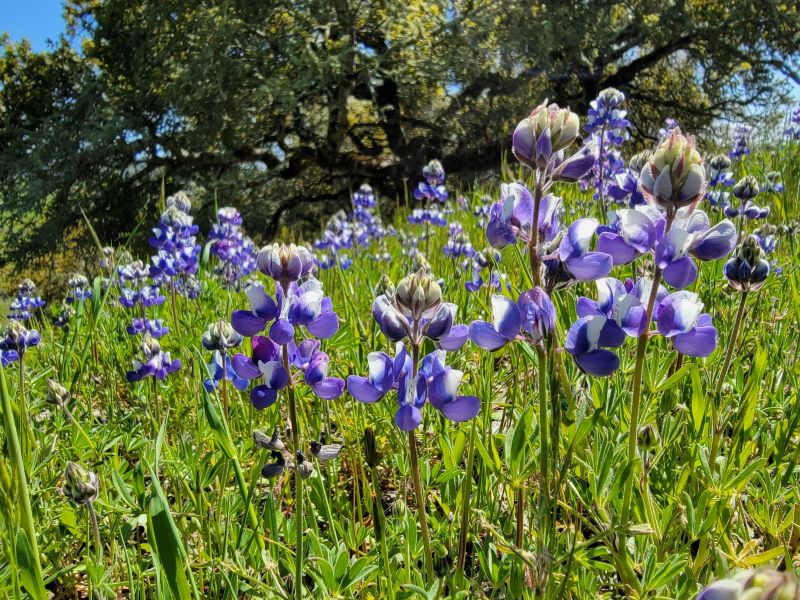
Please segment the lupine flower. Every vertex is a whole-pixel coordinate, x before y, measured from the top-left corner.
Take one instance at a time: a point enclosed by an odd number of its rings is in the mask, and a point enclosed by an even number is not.
[[[469,328],[469,338],[477,345],[487,350],[494,351],[501,348],[518,337],[521,330],[526,334],[524,338],[535,344],[540,343],[546,334],[550,332],[555,325],[555,308],[545,291],[537,287],[520,294],[517,303],[505,296],[497,295],[492,296],[492,309],[493,319],[492,323],[480,320],[474,321]]]
[[[313,257],[307,248],[293,244],[271,244],[261,249],[257,258],[258,269],[285,287],[310,273],[314,265]]]
[[[100,268],[106,271],[110,271],[114,266],[114,260],[115,252],[114,248],[110,246],[106,246],[101,249],[101,254],[100,258],[99,263]]]
[[[731,162],[730,158],[724,155],[717,155],[709,160],[707,172],[708,178],[708,183],[709,187],[731,187],[735,182],[731,168]]]
[[[163,337],[169,330],[163,319],[134,318],[126,328],[126,332],[130,335],[136,335],[147,334],[157,339]]]
[[[658,131],[658,135],[659,144],[669,138],[673,131],[679,127],[677,120],[673,118],[666,118],[664,122],[664,126]]]
[[[641,171],[638,181],[647,200],[666,210],[676,210],[680,208],[695,205],[701,198],[705,190],[705,173],[700,155],[695,148],[693,138],[683,136],[679,129],[675,129],[659,147]]]
[[[598,149],[596,161],[591,171],[582,182],[582,186],[594,185],[595,191],[594,199],[615,198],[610,194],[612,186],[619,195],[618,176],[626,174],[624,164],[618,149],[629,137],[628,128],[630,124],[626,118],[626,111],[622,108],[625,98],[623,93],[613,88],[608,88],[601,91],[597,98],[591,102],[585,129],[592,135],[595,145]]]
[[[158,224],[152,230],[152,234],[148,241],[158,252],[151,258],[150,275],[157,284],[170,282],[177,291],[185,290],[179,283],[184,277],[195,274],[199,266],[198,259],[200,247],[196,242],[195,236],[199,230],[188,213],[191,209],[191,203],[185,192],[180,192],[166,199],[166,210],[161,214]]]
[[[499,249],[519,241],[527,244],[531,240],[534,204],[531,193],[522,183],[501,184],[501,199],[491,207],[486,233],[487,239],[492,247]],[[549,194],[541,198],[538,220],[538,238],[541,243],[549,242],[557,235],[561,227],[561,218],[563,214],[563,203],[560,197]]]
[[[724,208],[725,215],[732,218],[739,216],[749,219],[760,219],[767,218],[770,213],[769,207],[760,207],[751,201],[758,196],[760,192],[760,187],[755,177],[751,176],[746,176],[734,185],[733,192],[734,196],[740,200],[740,207],[737,209],[729,205]]]
[[[784,134],[787,139],[791,141],[800,141],[800,106],[794,111],[792,112],[788,119],[787,126],[784,131]]]
[[[430,209],[423,209],[417,208],[412,210],[412,212],[407,219],[409,223],[418,224],[428,223],[438,227],[443,227],[447,225],[447,221],[442,212],[438,210]]]
[[[726,219],[711,228],[709,218],[702,210],[679,210],[671,229],[658,243],[655,250],[656,265],[663,270],[664,281],[673,287],[680,289],[692,284],[697,276],[697,268],[692,257],[702,260],[716,260],[722,258],[731,252],[735,246],[738,238],[734,224]]]
[[[459,223],[454,222],[449,224],[448,232],[449,238],[443,249],[443,253],[447,256],[455,259],[464,257],[469,258],[475,254],[475,250],[470,242],[468,237]]]
[[[233,386],[240,391],[246,390],[249,385],[249,381],[239,376],[233,367],[232,361],[231,357],[217,350],[214,350],[211,361],[208,365],[209,372],[211,377],[204,380],[204,387],[210,392],[217,387],[219,383],[222,379],[226,379],[232,382]]]
[[[158,341],[150,335],[145,334],[141,345],[142,356],[143,360],[133,360],[133,370],[127,372],[126,377],[129,382],[137,382],[149,376],[161,380],[165,379],[167,375],[175,372],[181,367],[181,361],[178,359],[172,359],[169,352],[163,352]]]
[[[785,190],[782,180],[782,174],[776,171],[772,171],[767,173],[766,180],[763,191],[769,193],[783,193]]]
[[[611,221],[608,226],[598,226],[599,233],[597,247],[598,251],[610,255],[613,260],[614,265],[628,264],[640,256],[652,250],[657,240],[657,224],[661,223],[663,232],[663,219],[653,218],[654,207],[642,206],[635,209],[619,209],[610,213]]]
[[[232,207],[221,207],[217,213],[217,222],[212,226],[209,237],[212,242],[210,252],[219,258],[219,264],[216,271],[227,287],[237,287],[242,279],[255,271],[256,267],[256,250],[252,240],[241,231],[243,220],[238,210]]]
[[[698,295],[692,292],[682,290],[669,295],[661,301],[655,309],[654,316],[658,330],[664,337],[671,339],[677,351],[682,354],[697,357],[705,357],[711,354],[717,345],[717,332],[712,322],[710,315],[702,312],[703,304]]]
[[[242,336],[234,330],[231,324],[227,321],[219,320],[209,325],[201,340],[203,347],[208,350],[219,351],[224,353],[228,350],[239,346],[242,341]]]
[[[743,292],[756,291],[763,286],[770,272],[770,263],[766,260],[764,251],[760,245],[758,236],[750,235],[739,245],[731,258],[725,263],[723,271],[725,277],[733,288]]]
[[[64,482],[63,491],[65,496],[78,505],[87,505],[96,500],[99,494],[99,479],[95,473],[87,470],[75,463],[70,461],[67,465],[64,476]]]
[[[557,287],[564,287],[576,281],[592,281],[606,276],[611,270],[613,266],[613,260],[611,256],[603,252],[589,250],[592,239],[595,235],[599,224],[595,219],[587,218],[581,218],[572,223],[563,234],[553,240],[549,249],[551,253],[543,257],[548,282],[547,288],[551,290]]]
[[[13,320],[26,321],[30,319],[34,310],[45,306],[46,302],[36,295],[36,286],[32,280],[28,279],[23,279],[17,287],[17,295],[10,305],[9,310],[8,319]]]
[[[749,139],[752,132],[752,127],[742,124],[735,127],[734,134],[733,147],[728,156],[733,160],[750,154]]]
[[[422,169],[424,181],[420,182],[414,192],[415,199],[419,201],[436,201],[442,203],[446,201],[449,195],[444,185],[445,177],[445,173],[442,165],[440,161],[433,159]]]
[[[62,329],[68,326],[70,321],[75,315],[75,309],[71,306],[65,303],[58,309],[58,311],[53,318],[53,323],[55,327]]]
[[[372,208],[376,206],[376,198],[372,188],[368,183],[363,183],[356,192],[353,193],[353,201],[356,206],[367,208]]]
[[[392,341],[396,342],[409,337],[412,344],[419,344],[425,336],[446,350],[453,351],[463,346],[467,336],[467,327],[463,325],[454,325],[453,322],[457,308],[454,304],[442,302],[440,285],[424,271],[420,270],[415,273],[402,279],[397,285],[395,293],[390,296],[386,294],[377,297],[373,304],[373,317],[386,337]]]
[[[735,577],[723,579],[713,583],[703,589],[697,596],[697,600],[800,600],[800,584],[794,574],[790,572],[781,572],[767,569],[765,570],[744,572]]]
[[[483,251],[474,254],[471,259],[472,271],[472,279],[465,282],[465,289],[470,292],[475,292],[485,285],[488,287],[499,290],[502,285],[501,281],[505,276],[501,273],[497,267],[501,259],[500,253],[496,250],[488,248]],[[483,271],[488,271],[488,278],[485,279],[482,275]]]
[[[512,138],[512,147],[514,155],[520,162],[533,169],[538,168],[545,169],[554,154],[568,147],[576,140],[579,129],[579,116],[568,109],[563,109],[555,104],[548,105],[546,101],[534,109],[529,116],[517,125]]]
[[[0,349],[4,354],[5,359],[9,362],[20,359],[28,348],[35,347],[40,343],[41,339],[39,332],[33,329],[29,331],[20,321],[8,321],[3,338],[0,338]]]
[[[83,274],[75,273],[68,278],[68,290],[66,296],[66,302],[70,304],[83,301],[91,298],[93,293],[89,285],[88,279]]]

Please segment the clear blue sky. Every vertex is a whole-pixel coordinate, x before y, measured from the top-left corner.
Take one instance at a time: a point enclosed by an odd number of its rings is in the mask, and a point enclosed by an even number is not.
[[[0,32],[7,32],[14,41],[19,41],[23,38],[28,38],[35,50],[44,50],[47,46],[47,38],[56,40],[59,34],[65,30],[65,23],[62,15],[63,9],[61,0],[0,0]]]

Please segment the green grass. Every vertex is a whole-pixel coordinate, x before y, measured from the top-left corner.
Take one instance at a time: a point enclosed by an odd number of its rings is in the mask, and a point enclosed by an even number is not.
[[[700,294],[720,333],[720,347],[707,359],[680,358],[663,339],[651,339],[645,364],[641,423],[655,426],[661,439],[652,451],[640,452],[649,471],[648,486],[626,456],[635,343],[629,340],[620,351],[622,367],[611,379],[586,378],[564,354],[573,402],[561,395],[555,408],[562,420],[555,433],[557,462],[545,486],[541,476],[536,353],[518,343],[491,355],[470,344],[447,358],[450,365],[466,372],[460,393],[480,396],[483,410],[472,423],[452,424],[428,406],[419,432],[423,486],[434,555],[435,579],[427,582],[405,435],[394,426],[394,395],[368,406],[346,395],[329,403],[315,398],[303,384],[297,388],[304,443],[325,434],[344,445],[341,455],[305,482],[304,589],[308,598],[620,598],[628,591],[614,562],[627,554],[646,598],[691,598],[701,586],[735,569],[792,564],[800,532],[797,425],[800,421],[798,352],[800,297],[795,239],[783,236],[775,257],[784,270],[751,298],[724,392],[722,462],[718,470],[707,463],[711,396],[729,339],[738,299],[721,277],[722,263],[704,263],[694,290]],[[244,294],[227,292],[204,273],[205,289],[196,302],[178,298],[176,324],[168,302],[157,310],[171,328],[161,345],[184,362],[180,371],[159,385],[125,383],[125,373],[139,348],[124,331],[129,316],[116,302],[113,290],[104,304],[98,296],[67,334],[38,319],[43,343],[25,355],[26,400],[33,438],[24,460],[45,586],[56,597],[290,598],[297,526],[292,477],[265,481],[259,473],[269,454],[253,446],[252,432],[287,426],[286,393],[270,409],[254,411],[246,394],[229,389],[231,413],[225,422],[218,397],[203,394],[207,353],[199,344],[206,325],[248,305]],[[394,351],[370,318],[374,289],[384,272],[396,282],[412,268],[395,238],[387,244],[395,260],[380,265],[361,254],[348,272],[326,271],[321,277],[341,318],[341,330],[322,346],[331,356],[331,375],[365,374],[370,350]],[[0,598],[31,588],[20,565],[26,555],[15,544],[22,522],[17,475],[5,438],[0,470]],[[441,253],[447,229],[435,230],[428,258],[448,300],[459,305],[459,323],[488,317],[489,292],[470,294],[463,287],[469,273]],[[785,148],[748,157],[744,172],[783,171],[787,194],[770,197],[775,225],[798,217],[799,153]],[[89,511],[66,500],[61,492],[66,461],[75,461],[98,473],[101,489],[96,503],[102,548],[93,544]],[[595,296],[594,286],[579,286],[557,295],[558,335],[562,342],[579,295]],[[60,407],[45,402],[46,379],[55,378],[72,390],[68,407],[86,436]],[[524,259],[509,247],[500,263],[513,285],[523,287]],[[373,471],[366,462],[363,433],[373,428],[381,460]],[[632,521],[619,524],[624,484],[634,476]],[[15,413],[22,405],[18,370],[4,370]],[[486,240],[471,214],[457,214],[478,250]],[[546,549],[542,500],[556,511],[555,529]],[[564,187],[567,204],[584,213],[586,194]],[[522,543],[518,546],[515,501],[524,490]],[[459,535],[468,534],[463,575],[457,571]],[[466,190],[471,203],[495,189]],[[631,272],[627,266],[613,273],[623,279]],[[627,537],[626,554],[617,544]]]

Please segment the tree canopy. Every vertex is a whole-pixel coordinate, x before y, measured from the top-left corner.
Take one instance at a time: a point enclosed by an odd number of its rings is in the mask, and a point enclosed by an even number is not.
[[[68,0],[64,5],[70,34],[44,53],[5,39],[0,65],[0,262],[20,264],[86,238],[82,210],[108,243],[121,241],[136,223],[154,216],[163,183],[169,190],[193,185],[207,217],[214,202],[239,206],[256,238],[269,239],[283,223],[318,224],[320,217],[349,202],[349,192],[365,180],[387,195],[401,194],[405,181],[413,185],[425,160],[441,156],[449,173],[466,177],[497,166],[516,122],[545,97],[582,112],[601,89],[613,85],[626,93],[631,120],[640,139],[652,138],[665,116],[676,116],[689,130],[698,131],[720,117],[741,118],[786,99],[790,80],[800,84],[800,7],[796,1],[760,0],[578,1],[470,0]]]

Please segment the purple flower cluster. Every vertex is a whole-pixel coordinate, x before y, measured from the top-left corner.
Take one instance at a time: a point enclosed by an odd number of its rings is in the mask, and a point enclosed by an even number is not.
[[[469,326],[469,337],[479,347],[492,351],[498,350],[521,335],[528,343],[541,344],[546,334],[550,332],[555,325],[556,311],[548,294],[538,286],[520,294],[516,302],[509,298],[501,295],[493,295],[492,300],[492,323],[478,319]]]
[[[645,304],[650,295],[652,283],[649,279],[640,279],[635,286],[630,279],[624,283],[612,278],[604,278],[597,281],[598,301],[580,296],[576,307],[578,319],[569,329],[564,347],[574,358],[579,368],[590,375],[605,376],[613,374],[619,367],[619,359],[616,353],[608,348],[620,347],[628,337],[638,337],[649,329]],[[708,314],[702,312],[703,305],[697,294],[687,291],[680,291],[669,294],[661,286],[656,296],[656,306],[652,316],[657,328],[651,334],[659,333],[671,341],[678,352],[690,356],[706,357],[713,351],[717,344],[717,333]]]
[[[784,135],[788,141],[800,141],[800,106],[790,114],[787,120],[787,125],[784,131]]]
[[[738,159],[751,153],[751,150],[749,146],[750,138],[754,128],[744,124],[740,124],[734,129],[733,136],[733,146],[728,155],[731,160]]]
[[[148,308],[163,304],[166,300],[158,285],[154,285],[149,279],[149,271],[141,261],[137,260],[117,265],[117,282],[120,290],[119,303],[126,309],[145,315]],[[142,317],[133,317],[126,330],[129,335],[147,334],[155,338],[160,338],[168,332],[168,328],[161,319],[152,320],[143,315]]]
[[[394,359],[382,352],[373,352],[368,356],[369,372],[367,377],[351,375],[347,380],[347,389],[354,398],[365,403],[375,403],[392,390],[396,390],[398,406],[395,416],[395,423],[402,431],[412,431],[422,423],[422,408],[428,402],[448,419],[461,422],[471,419],[479,412],[480,402],[477,397],[458,395],[463,373],[446,365],[446,352],[460,349],[468,337],[467,325],[453,325],[457,307],[453,304],[441,301],[441,286],[421,270],[402,279],[396,289],[390,288],[373,302],[373,317],[383,333],[389,340],[397,343]],[[438,349],[420,359],[418,355],[424,339],[430,339]],[[409,342],[412,352],[407,351],[404,341]]]
[[[169,283],[173,288],[189,298],[196,297],[197,290],[193,278],[198,268],[198,255],[201,247],[196,243],[196,235],[199,230],[188,213],[191,209],[191,203],[185,192],[179,192],[166,200],[166,209],[162,214],[148,241],[158,252],[151,258],[150,275],[155,283],[162,284]]]
[[[501,253],[495,249],[487,248],[480,252],[476,252],[472,257],[471,261],[472,271],[472,279],[465,282],[465,289],[470,292],[476,292],[484,286],[500,291],[505,274],[501,273],[498,267],[501,259]],[[464,270],[470,265],[463,265]]]
[[[329,219],[321,237],[313,243],[314,249],[320,252],[317,257],[317,261],[321,269],[327,269],[337,266],[345,270],[351,266],[352,261],[344,251],[352,248],[354,241],[354,231],[348,215],[341,209]]]
[[[441,210],[415,208],[408,217],[408,222],[412,224],[422,224],[427,223],[439,227],[443,227],[447,225],[447,221],[444,214]]]
[[[445,178],[445,171],[440,161],[433,159],[422,169],[423,181],[419,182],[414,191],[414,196],[417,201],[429,202],[433,201],[443,203],[447,201],[449,194],[444,184]]]
[[[44,307],[46,303],[43,299],[36,294],[36,286],[32,280],[28,279],[23,279],[17,287],[17,295],[10,305],[8,317],[9,320],[28,321],[32,316],[34,310]]]
[[[146,333],[142,339],[141,345],[142,359],[133,359],[133,369],[126,373],[126,377],[128,382],[132,383],[140,381],[148,377],[152,377],[159,380],[164,380],[168,374],[176,372],[181,366],[181,361],[178,359],[172,359],[169,352],[164,352],[161,348],[159,341]]]
[[[215,270],[217,274],[228,288],[238,289],[241,284],[242,279],[254,272],[256,268],[256,249],[252,240],[244,234],[241,228],[243,220],[238,210],[232,207],[223,207],[218,210],[216,223],[212,225],[209,237],[212,242],[210,252],[220,260]]]
[[[746,176],[734,185],[733,194],[740,202],[738,209],[730,204],[723,207],[723,210],[725,215],[731,218],[742,217],[749,220],[762,219],[766,219],[770,213],[770,208],[757,205],[752,201],[760,194],[760,187],[757,180],[752,176]]]
[[[624,162],[618,149],[629,137],[630,122],[626,118],[627,111],[622,108],[625,98],[623,93],[613,88],[609,88],[600,92],[597,98],[591,102],[585,129],[591,136],[597,151],[596,159],[592,169],[581,182],[583,190],[590,185],[595,188],[594,199],[605,202],[606,198],[618,199],[620,189],[626,182],[617,178],[626,174]],[[615,193],[611,195],[612,187]]]
[[[237,310],[232,313],[231,323],[237,334],[252,338],[252,357],[237,353],[232,360],[233,371],[239,377],[248,381],[258,379],[262,382],[251,390],[250,399],[258,410],[270,406],[277,400],[278,392],[295,380],[291,370],[292,366],[301,372],[305,381],[319,398],[338,399],[344,388],[344,380],[328,376],[329,356],[320,350],[319,340],[331,338],[339,328],[338,316],[334,311],[330,297],[325,296],[320,282],[310,275],[314,265],[314,259],[308,250],[301,246],[272,244],[263,248],[258,255],[258,269],[276,281],[276,292],[274,300],[260,285],[253,284],[246,290],[250,303],[250,310]],[[311,337],[295,341],[302,327]],[[268,337],[256,335],[268,329]]]
[[[454,259],[465,258],[470,258],[475,255],[475,250],[470,241],[461,224],[456,222],[450,222],[448,229],[448,240],[443,248],[444,255]]]
[[[67,286],[68,287],[65,300],[69,304],[78,303],[86,300],[92,298],[93,293],[88,280],[83,274],[75,273],[69,276]]]
[[[679,128],[679,124],[677,120],[673,118],[666,118],[663,127],[658,131],[657,136],[659,143],[660,143],[669,138],[673,131]]]
[[[29,330],[18,320],[11,320],[7,325],[3,336],[0,340],[0,360],[3,368],[11,363],[22,359],[26,350],[39,344],[41,340],[39,332],[34,329]]]

